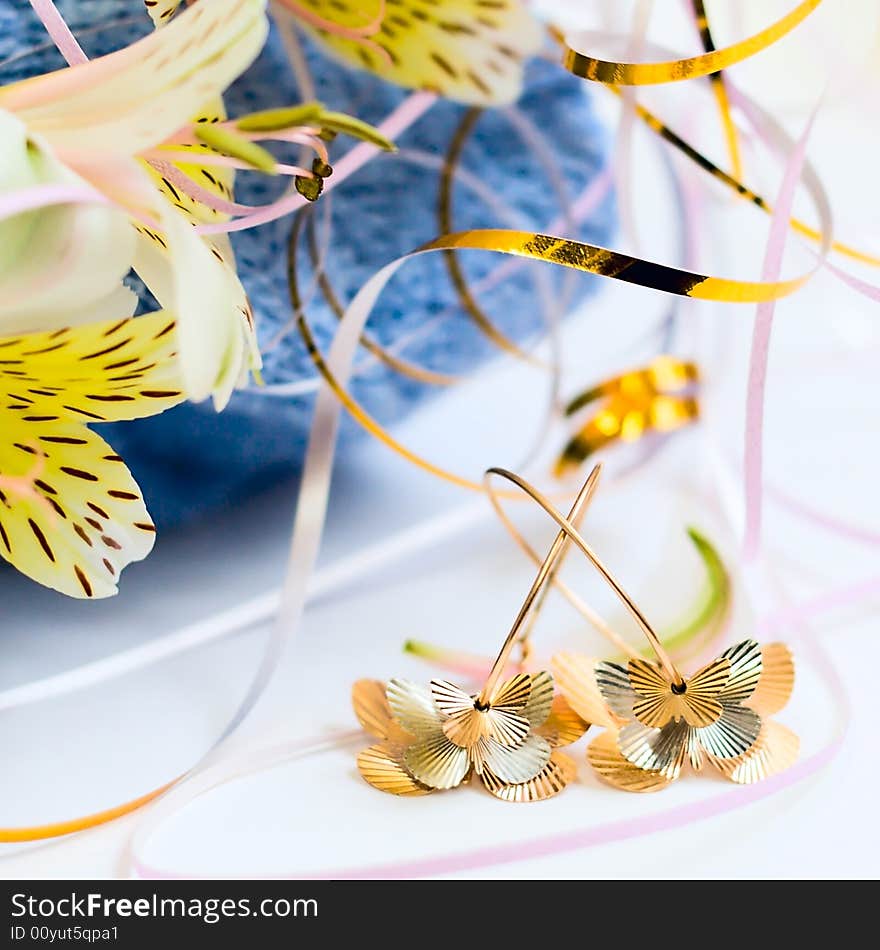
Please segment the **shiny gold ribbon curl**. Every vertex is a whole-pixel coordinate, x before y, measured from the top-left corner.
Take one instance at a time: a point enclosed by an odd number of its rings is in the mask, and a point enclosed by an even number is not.
[[[629,63],[603,60],[576,51],[566,43],[562,63],[567,70],[584,79],[609,85],[654,85],[689,80],[709,75],[737,64],[763,51],[788,34],[819,6],[822,0],[804,0],[789,13],[765,29],[754,35],[721,50],[714,49],[697,56],[664,62],[644,63]]]
[[[717,104],[731,162],[731,169],[734,177],[741,178],[743,171],[740,147],[723,73],[721,71],[708,75]],[[704,0],[691,0],[697,26],[705,53],[711,53],[717,50],[714,42]]]
[[[597,246],[558,237],[514,230],[474,230],[443,236],[392,262],[370,278],[349,306],[343,321],[352,320],[362,331],[375,303],[390,278],[408,261],[423,254],[465,249],[491,251],[550,263],[680,296],[730,303],[754,303],[778,299],[792,294],[809,280],[814,271],[783,281],[773,282],[745,281],[709,276],[649,261]],[[369,413],[336,377],[319,347],[305,314],[301,312],[297,320],[298,329],[318,372],[346,409],[364,429],[397,454],[425,472],[457,486],[479,492],[483,491],[483,484],[439,466],[403,445]],[[830,225],[830,213],[822,194],[813,194],[822,222],[826,246]]]
[[[618,442],[634,442],[651,432],[667,435],[699,419],[699,405],[696,393],[699,376],[697,364],[661,354],[646,366],[610,378],[576,396],[565,408],[565,416],[572,417],[588,406],[594,406],[595,411],[581,423],[556,460],[553,474],[558,478],[564,477],[605,446]]]
[[[634,104],[635,113],[645,125],[700,168],[743,199],[753,204],[769,215],[774,210],[770,203],[742,181],[737,169],[739,162],[739,155],[727,92],[720,80],[720,74],[712,74],[708,78],[713,81],[713,89],[718,100],[726,135],[734,157],[734,174],[725,171],[680,136],[658,117],[639,103]],[[880,257],[838,240],[831,239],[830,229],[823,223],[817,230],[796,217],[790,219],[790,227],[797,233],[815,242],[823,244],[823,256],[825,252],[824,243],[828,239],[828,249],[854,260],[875,267],[880,267]],[[807,164],[803,177],[815,196],[821,190],[817,181],[810,187],[809,180],[816,177]],[[612,84],[604,87],[616,95],[621,95],[621,90]],[[557,31],[551,31],[556,39],[567,49],[564,39]]]

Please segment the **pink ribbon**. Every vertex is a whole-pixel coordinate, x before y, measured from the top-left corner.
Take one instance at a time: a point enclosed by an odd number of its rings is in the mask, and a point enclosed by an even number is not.
[[[743,557],[747,562],[754,559],[759,552],[761,539],[763,464],[763,435],[767,365],[776,300],[758,303],[752,341],[746,403],[746,417],[744,465],[746,517],[743,544]],[[795,194],[805,159],[807,143],[816,113],[815,109],[787,164],[777,200],[774,208],[762,275],[763,281],[772,282],[779,280]]]
[[[264,208],[232,221],[212,223],[198,226],[196,230],[203,235],[243,230],[273,221],[285,216],[306,205],[307,201],[302,195],[294,192],[283,197]],[[436,95],[421,92],[411,94],[385,119],[378,129],[382,135],[393,140],[425,113],[436,100]],[[325,181],[325,190],[330,190],[358,170],[380,151],[376,146],[363,142],[350,150],[334,167],[334,175]]]
[[[69,66],[79,65],[88,62],[88,58],[54,4],[53,0],[30,0],[30,4]]]
[[[797,623],[802,623],[818,614],[845,607],[874,596],[880,589],[880,576],[875,576],[854,584],[823,593],[797,605],[783,608],[760,619],[756,626],[762,636],[766,636]]]

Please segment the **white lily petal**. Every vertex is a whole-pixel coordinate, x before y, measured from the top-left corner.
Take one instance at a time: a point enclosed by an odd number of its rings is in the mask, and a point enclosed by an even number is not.
[[[218,411],[226,405],[245,368],[245,315],[243,309],[247,304],[243,288],[231,267],[219,257],[219,251],[196,234],[187,220],[168,205],[160,211],[160,221],[167,250],[149,236],[140,237],[133,266],[161,305],[177,314],[180,367],[188,397],[196,402],[213,394]]]
[[[166,27],[121,50],[86,63],[0,88],[0,107],[18,113],[31,130],[39,132],[75,166],[78,153],[133,154],[157,145],[187,124],[206,102],[218,95],[251,64],[264,44],[268,28],[265,12],[266,0],[212,0],[196,4],[179,15]]]
[[[130,315],[137,300],[122,285],[122,279],[128,273],[136,241],[125,215],[116,209],[97,204],[71,205],[51,206],[0,220],[0,329],[5,334],[47,330],[99,320],[104,315]],[[79,182],[78,178],[41,147],[42,143],[28,136],[25,126],[13,115],[0,111],[0,194],[35,185]]]

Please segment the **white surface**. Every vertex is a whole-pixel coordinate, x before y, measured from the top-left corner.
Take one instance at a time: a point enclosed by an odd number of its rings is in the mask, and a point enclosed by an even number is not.
[[[547,804],[513,809],[468,789],[407,802],[382,796],[363,784],[354,771],[354,746],[263,772],[204,797],[162,828],[149,845],[149,860],[184,873],[243,875],[330,871],[593,827],[713,796],[731,788],[705,776],[687,778],[658,796],[629,796],[604,788],[582,767],[582,782]],[[83,692],[0,714],[0,825],[9,826],[68,818],[118,803],[168,779],[199,757],[227,722],[259,661],[266,625]],[[356,725],[347,702],[350,683],[359,676],[428,675],[432,669],[400,654],[400,643],[411,637],[487,653],[495,651],[530,581],[531,569],[491,517],[487,514],[469,534],[452,538],[313,603],[265,697],[233,743],[239,750]],[[600,877],[877,876],[876,670],[880,661],[875,599],[815,618],[814,627],[845,680],[852,706],[852,722],[841,753],[821,775],[761,803],[675,833],[465,872],[467,877]],[[117,601],[84,605],[39,592],[6,570],[0,578],[3,609],[1,691],[154,639],[275,586],[281,578],[294,493],[288,485],[183,535],[162,537],[150,561],[128,569]],[[880,532],[877,498],[877,309],[823,273],[805,292],[779,306],[773,344],[766,437],[768,480],[818,507]],[[660,625],[678,616],[700,579],[699,565],[683,538],[682,525],[695,522],[721,545],[729,562],[736,558],[735,528],[721,518],[702,432],[679,437],[644,474],[602,492],[589,519],[590,536]],[[408,444],[472,477],[491,464],[516,465],[526,445],[525,423],[538,424],[546,386],[536,375],[503,361],[421,412],[396,432]],[[430,517],[474,502],[370,444],[348,455],[338,466],[323,562],[327,564]],[[566,392],[644,357],[626,341],[637,341],[668,304],[659,294],[608,284],[595,306],[565,331]],[[842,215],[841,236],[879,250],[864,196],[874,186],[870,158],[880,143],[877,127],[838,107],[821,115],[810,150]],[[683,302],[685,337],[698,325],[710,390],[709,415],[732,455],[739,451],[745,369],[753,308],[714,307]],[[769,546],[797,562],[795,594],[803,599],[877,572],[877,551],[836,540],[771,509],[765,526]],[[139,814],[73,838],[0,850],[0,875],[11,878],[112,876]],[[759,213],[720,196],[707,203],[714,241],[700,257],[706,270],[745,277],[759,273],[768,222]],[[675,218],[650,140],[638,133],[636,183],[643,254],[674,261],[668,237]],[[817,669],[803,663],[793,703],[779,718],[802,735],[806,755],[822,746],[832,733],[835,713]],[[540,648],[548,653],[563,644],[600,649],[567,607],[554,601],[540,627]],[[575,556],[569,580],[616,619],[621,616]],[[519,520],[541,544],[553,535],[546,519],[520,505]],[[740,591],[735,635],[751,632],[749,610]],[[795,249],[786,262],[788,274],[809,266],[808,255]],[[752,165],[759,185],[774,195],[771,168]],[[718,141],[709,109],[702,138]],[[803,117],[792,113],[789,126],[799,132]]]

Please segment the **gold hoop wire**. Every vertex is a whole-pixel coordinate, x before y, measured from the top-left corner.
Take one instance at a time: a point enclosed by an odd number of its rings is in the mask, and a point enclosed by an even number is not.
[[[684,680],[650,623],[636,604],[580,534],[577,525],[572,518],[563,516],[540,491],[518,475],[505,469],[494,467],[485,472],[483,482],[496,510],[510,531],[512,525],[501,507],[491,482],[493,475],[502,478],[516,486],[540,506],[556,523],[560,529],[557,542],[562,534],[581,550],[610,586],[641,629],[663,667],[675,685],[683,685]],[[555,542],[544,562],[536,580],[541,587],[558,565],[560,553],[564,553],[566,546]],[[589,495],[595,490],[600,466],[595,466],[578,496],[580,500],[588,486],[592,486]],[[521,542],[520,546],[533,558],[534,552],[514,528],[512,533]],[[515,625],[514,634],[521,629],[529,611],[526,610],[519,623]],[[527,596],[526,604],[530,607],[537,596],[537,591],[530,601]],[[554,577],[552,581],[558,586],[563,583]]]
[[[638,658],[641,654],[618,633],[582,598],[564,582],[556,576],[564,559],[571,549],[571,539],[567,537],[568,543],[564,551],[557,560],[533,612],[524,626],[519,638],[524,657],[528,655],[530,650],[530,638],[544,600],[552,587],[556,588],[579,614],[605,638],[624,654],[632,658]],[[501,496],[487,479],[485,483],[486,492],[497,516],[511,537],[519,547],[536,566],[541,565],[541,557],[520,532],[501,504]],[[601,463],[597,463],[593,470],[601,472]],[[575,526],[580,527],[578,518]]]
[[[572,539],[564,528],[559,531],[543,561],[533,582],[492,666],[477,700],[478,703],[488,704],[499,679],[508,662],[513,648],[525,624],[536,616],[543,605],[543,595],[552,581]],[[568,524],[577,525],[585,513],[598,486],[600,468],[595,466],[576,497],[567,519],[562,519]]]

